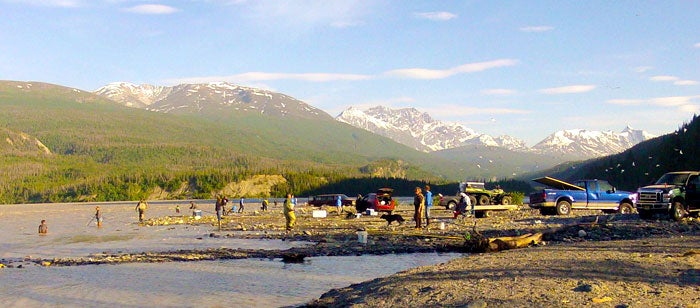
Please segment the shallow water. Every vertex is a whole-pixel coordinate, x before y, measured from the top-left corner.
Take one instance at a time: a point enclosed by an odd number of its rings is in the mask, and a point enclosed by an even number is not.
[[[279,260],[256,259],[155,263],[131,263],[115,265],[96,265],[65,267],[42,267],[28,264],[22,268],[0,268],[0,307],[132,307],[155,306],[184,307],[266,307],[297,305],[315,299],[328,290],[395,273],[409,268],[444,262],[462,255],[429,253],[379,256],[312,257],[302,264],[285,264]],[[97,229],[92,219],[95,204],[11,205],[0,205],[0,258],[18,263],[23,258],[81,257],[104,252],[134,252],[221,247],[234,248],[283,249],[308,244],[275,240],[252,240],[207,237],[215,228],[209,225],[196,226],[184,225],[150,227],[137,225],[137,215],[133,203],[100,204],[105,219],[103,228]],[[174,203],[152,203],[146,217],[174,215]],[[45,236],[36,235],[40,219],[47,219],[50,232]],[[182,213],[187,213],[186,206],[181,204]]]
[[[312,257],[302,264],[286,264],[278,260],[260,260],[256,259],[165,263],[135,263],[115,265],[96,265],[65,267],[29,267],[21,269],[3,269],[0,273],[0,283],[4,286],[0,292],[0,307],[50,306],[55,307],[107,307],[124,306],[141,307],[145,306],[196,307],[275,307],[301,304],[317,298],[328,290],[395,273],[412,267],[440,263],[458,257],[457,254],[429,254],[388,255],[382,256]]]
[[[0,205],[0,259],[14,259],[29,256],[36,258],[70,257],[85,256],[96,253],[104,253],[155,251],[182,249],[230,248],[285,249],[306,244],[276,240],[254,241],[226,238],[212,238],[207,235],[216,230],[214,226],[202,225],[139,226],[135,203],[100,203],[103,217],[103,227],[98,229],[93,218],[96,204],[62,204],[20,205]],[[175,215],[175,204],[151,202],[145,217],[153,217]],[[37,236],[37,229],[41,219],[46,219],[49,229],[47,236]],[[185,204],[180,205],[182,216],[190,212]],[[206,204],[200,204],[200,208],[206,208]]]

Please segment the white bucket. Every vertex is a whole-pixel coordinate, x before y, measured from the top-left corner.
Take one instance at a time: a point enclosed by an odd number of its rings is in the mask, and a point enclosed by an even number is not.
[[[201,219],[202,215],[202,211],[200,210],[193,210],[194,215],[194,219],[197,220]]]
[[[358,238],[358,242],[362,244],[366,244],[367,243],[368,233],[367,231],[359,231],[357,232]]]
[[[444,222],[440,222],[439,224],[439,228],[440,230],[444,230],[445,228],[445,224]]]

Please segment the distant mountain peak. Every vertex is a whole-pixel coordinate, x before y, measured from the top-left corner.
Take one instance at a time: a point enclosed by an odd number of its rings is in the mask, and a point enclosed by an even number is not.
[[[376,106],[364,110],[354,107],[349,107],[337,116],[336,120],[385,136],[394,140],[422,151],[435,151],[470,145],[503,147],[514,150],[526,149],[525,142],[509,136],[494,138],[488,135],[477,133],[473,130],[457,123],[439,121],[434,119],[427,113],[411,107],[407,108],[394,109],[383,106]]]
[[[532,147],[534,151],[542,153],[557,154],[565,154],[583,158],[589,158],[602,156],[619,153],[643,141],[656,137],[644,131],[632,129],[628,124],[620,133],[609,131],[594,131],[583,129],[571,129],[558,131],[550,135]]]
[[[602,156],[621,152],[641,142],[656,137],[644,131],[634,129],[628,125],[619,133],[608,131],[598,131],[582,129],[568,129],[555,132],[531,148],[522,140],[506,135],[494,137],[477,132],[460,124],[434,120],[430,115],[415,108],[394,109],[383,106],[376,106],[364,110],[354,107],[349,107],[337,116],[337,120],[387,137],[422,151],[435,151],[467,146],[501,147],[512,151],[571,156],[573,158],[588,158]]]
[[[228,112],[243,112],[264,114],[274,116],[292,116],[306,118],[316,118],[331,119],[330,115],[321,110],[289,96],[271,91],[242,86],[222,81],[217,82],[190,84],[182,84],[174,86],[157,86],[145,84],[138,85],[127,82],[119,82],[111,83],[96,90],[95,93],[125,106],[166,113],[197,113],[220,114]]]

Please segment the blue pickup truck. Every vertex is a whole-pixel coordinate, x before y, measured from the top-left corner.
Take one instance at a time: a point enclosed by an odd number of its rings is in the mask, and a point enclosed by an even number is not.
[[[602,180],[581,180],[577,181],[573,184],[550,177],[544,177],[532,180],[555,189],[544,189],[530,195],[529,207],[539,209],[542,215],[569,215],[572,209],[584,209],[601,210],[606,213],[620,213],[627,214],[632,213],[636,197],[636,193],[624,191],[618,191],[610,184],[606,181]]]

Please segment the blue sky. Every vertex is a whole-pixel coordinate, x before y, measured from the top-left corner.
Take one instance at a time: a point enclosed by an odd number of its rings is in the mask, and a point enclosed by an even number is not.
[[[348,106],[366,107],[380,105],[397,108],[414,107],[444,121],[459,122],[476,131],[496,136],[505,134],[520,138],[533,145],[555,131],[564,129],[621,130],[627,125],[659,135],[671,132],[700,112],[700,17],[700,1],[360,1],[343,0],[305,1],[186,0],[178,1],[82,0],[0,0],[0,79],[48,82],[92,91],[108,83],[122,81],[160,85],[216,81],[225,81],[282,92],[336,115]]]

